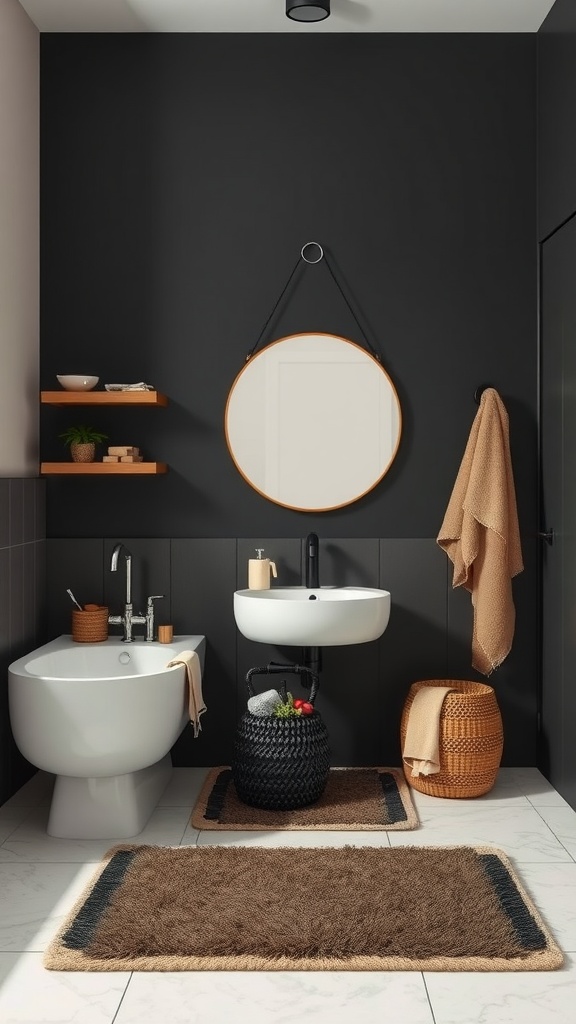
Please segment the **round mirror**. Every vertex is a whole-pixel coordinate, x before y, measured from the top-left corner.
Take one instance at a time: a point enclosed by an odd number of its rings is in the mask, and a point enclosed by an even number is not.
[[[264,497],[280,505],[301,511],[328,511],[355,502],[378,484],[389,468],[397,452],[401,431],[401,414],[398,396],[390,379],[378,360],[354,342],[323,332],[282,337],[251,357],[234,381],[226,403],[225,426],[227,444],[234,463],[245,480]]]

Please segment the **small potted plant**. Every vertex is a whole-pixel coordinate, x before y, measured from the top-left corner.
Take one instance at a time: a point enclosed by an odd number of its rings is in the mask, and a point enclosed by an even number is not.
[[[88,426],[82,425],[72,426],[58,436],[63,439],[64,443],[70,447],[72,461],[84,463],[95,461],[95,448],[96,444],[103,442],[108,436]]]

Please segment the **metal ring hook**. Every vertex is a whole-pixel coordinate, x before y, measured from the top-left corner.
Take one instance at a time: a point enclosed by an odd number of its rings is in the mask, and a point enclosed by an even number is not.
[[[484,391],[489,388],[493,388],[493,385],[489,383],[483,383],[477,387],[474,393],[474,400],[479,406],[481,397]]]
[[[324,256],[324,252],[321,245],[318,242],[311,241],[304,244],[301,250],[301,256],[304,261],[309,264],[315,264],[320,262]],[[319,258],[314,260],[310,259],[307,259],[303,252],[310,246],[317,246],[320,252]]]

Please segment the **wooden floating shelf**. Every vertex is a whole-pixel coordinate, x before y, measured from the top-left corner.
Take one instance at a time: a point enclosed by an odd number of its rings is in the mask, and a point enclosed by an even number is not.
[[[41,403],[61,406],[76,405],[140,406],[166,406],[168,402],[167,396],[155,391],[112,392],[102,391],[41,391]]]
[[[63,462],[43,462],[40,466],[40,475],[96,475],[113,474],[152,475],[165,474],[168,468],[166,463],[152,462],[130,463],[105,463],[101,462],[85,463]]]

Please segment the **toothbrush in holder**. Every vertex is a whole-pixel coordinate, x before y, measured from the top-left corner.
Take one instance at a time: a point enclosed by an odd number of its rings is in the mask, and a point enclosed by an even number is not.
[[[83,610],[81,606],[73,594],[70,588],[66,590],[67,593],[70,597],[72,601],[77,607],[81,612]]]

